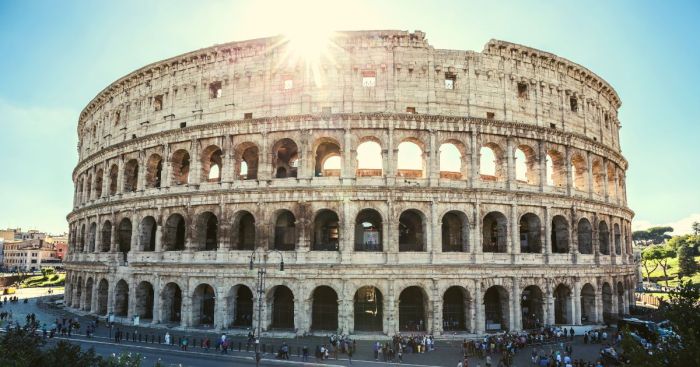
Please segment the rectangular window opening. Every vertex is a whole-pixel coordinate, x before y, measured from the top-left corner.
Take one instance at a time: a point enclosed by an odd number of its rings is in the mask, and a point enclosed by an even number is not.
[[[526,83],[520,82],[517,85],[518,94],[518,98],[528,99],[528,87]]]
[[[444,85],[445,89],[452,90],[454,90],[456,81],[456,74],[454,73],[446,72],[445,75]]]
[[[253,113],[244,113],[244,119],[248,120],[253,118]]]
[[[185,128],[187,123],[185,122],[181,122],[179,126],[181,127],[179,128]]]
[[[490,120],[496,119],[495,118],[495,113],[493,112],[486,112],[486,118]]]
[[[163,95],[158,95],[156,96],[155,96],[153,101],[154,111],[161,111],[163,107]]]
[[[222,95],[222,85],[221,81],[217,81],[209,84],[209,98],[212,99],[216,99],[221,97]]]
[[[556,129],[556,124],[554,123],[550,123],[550,128],[555,129]]]
[[[571,97],[570,100],[570,107],[572,112],[576,112],[578,111],[578,107],[577,98],[573,97]]]
[[[415,107],[406,107],[406,112],[408,113],[415,114],[416,112],[416,111]]]
[[[293,80],[291,79],[285,79],[284,82],[284,88],[285,90],[289,90],[293,89]]]
[[[362,86],[366,88],[374,88],[376,85],[376,72],[374,71],[362,71]]]

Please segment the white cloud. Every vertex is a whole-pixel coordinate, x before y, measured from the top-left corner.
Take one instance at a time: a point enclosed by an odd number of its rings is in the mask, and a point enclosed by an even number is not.
[[[691,227],[693,222],[700,222],[700,213],[693,213],[681,219],[669,223],[655,224],[647,220],[639,219],[641,220],[633,220],[632,226],[632,230],[641,230],[646,229],[650,227],[657,226],[671,226],[674,230],[673,235],[681,235],[693,233]]]
[[[74,135],[76,134],[73,129],[77,126],[78,112],[65,108],[57,108],[38,106],[21,106],[13,104],[0,98],[0,121],[2,121],[3,129],[9,129],[15,131],[20,134],[53,134],[57,132],[66,132],[66,129],[70,129],[70,133]]]

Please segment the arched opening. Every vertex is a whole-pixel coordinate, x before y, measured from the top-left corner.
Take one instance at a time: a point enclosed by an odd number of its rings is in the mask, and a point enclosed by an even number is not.
[[[442,252],[466,252],[469,250],[468,246],[469,232],[469,226],[467,218],[462,212],[456,211],[450,211],[445,214],[442,219]]]
[[[172,173],[172,180],[175,185],[183,185],[189,183],[190,159],[190,155],[185,149],[181,149],[174,152],[171,159]]]
[[[108,281],[102,278],[98,284],[97,295],[97,305],[96,311],[98,315],[106,315],[108,308],[108,296],[109,290]]]
[[[592,231],[592,227],[590,222],[585,218],[579,220],[577,228],[577,233],[578,249],[581,254],[593,254],[592,237],[593,239]]]
[[[547,152],[545,161],[546,165],[546,183],[548,186],[563,187],[566,181],[566,176],[564,167],[564,160],[562,156],[557,150],[551,150]]]
[[[238,171],[238,178],[241,180],[252,180],[257,179],[259,157],[259,151],[257,146],[247,143],[249,144],[244,144],[239,148],[240,152],[240,155]]]
[[[313,251],[339,251],[339,238],[340,234],[339,219],[337,214],[331,210],[324,209],[318,212],[314,220],[313,227],[313,233],[311,246]]]
[[[488,252],[503,253],[507,252],[507,219],[501,212],[490,212],[483,219],[482,231],[483,239],[482,241],[483,245],[483,252]]]
[[[332,331],[334,332],[338,330],[338,297],[336,292],[331,288],[327,286],[318,286],[313,292],[312,301],[311,330],[321,330]]]
[[[489,331],[500,330],[504,330],[509,328],[509,295],[505,288],[501,286],[491,286],[485,293],[484,298],[485,330]]]
[[[92,198],[92,175],[88,175],[87,181],[86,194],[87,195],[86,200],[91,200]]]
[[[544,298],[543,293],[539,287],[534,285],[530,285],[523,290],[520,302],[522,326],[523,329],[539,329],[544,323]]]
[[[592,165],[593,183],[593,191],[599,195],[603,195],[605,182],[604,172],[602,164],[600,160],[594,160]]]
[[[149,158],[147,162],[146,171],[146,186],[149,188],[161,188],[162,172],[162,163],[163,161],[161,156],[157,154],[152,154]]]
[[[169,216],[167,220],[163,231],[162,246],[164,251],[180,251],[185,249],[185,221],[182,215],[176,213]]]
[[[211,251],[218,249],[218,219],[212,212],[203,212],[198,216],[197,225],[197,234],[196,243],[198,250]]]
[[[274,154],[273,165],[273,172],[275,172],[275,177],[280,178],[297,177],[297,173],[299,157],[297,144],[292,140],[288,138],[285,138],[278,141],[274,146],[272,150]]]
[[[357,150],[357,167],[356,176],[359,177],[382,176],[383,172],[383,159],[381,146],[378,142],[372,141],[366,141],[358,145]]]
[[[443,296],[443,309],[442,313],[443,331],[466,331],[470,322],[470,313],[471,299],[468,292],[463,287],[453,286],[446,290]]]
[[[192,305],[193,325],[196,326],[208,326],[206,327],[214,326],[215,320],[214,313],[215,315],[215,308],[216,296],[213,287],[208,284],[200,284],[195,289],[193,294]]]
[[[243,211],[238,213],[234,221],[234,228],[232,232],[233,238],[231,243],[233,244],[233,249],[238,250],[253,250],[256,242],[256,236],[255,219],[251,213],[246,211]]]
[[[166,284],[161,293],[161,320],[165,323],[181,323],[182,299],[182,295],[180,287],[175,283],[170,282]]]
[[[137,190],[138,180],[138,161],[135,159],[131,159],[125,164],[124,169],[124,192],[134,192]]]
[[[610,236],[607,224],[603,221],[601,221],[598,226],[599,242],[599,253],[605,255],[609,255],[610,251],[609,240]]]
[[[447,179],[462,179],[462,154],[455,144],[451,143],[444,143],[439,147],[440,161],[440,177]]]
[[[581,311],[581,320],[582,324],[592,324],[596,323],[595,300],[595,290],[590,283],[586,283],[581,289],[580,303]]]
[[[397,166],[397,177],[414,178],[424,178],[424,154],[423,149],[419,145],[412,141],[403,141],[398,145]]]
[[[86,282],[85,289],[85,302],[83,306],[83,310],[87,311],[91,311],[92,305],[93,286],[94,286],[92,278],[88,278]]]
[[[97,231],[96,223],[92,222],[89,228],[88,243],[88,245],[87,252],[91,252],[89,253],[95,252],[95,247]]]
[[[414,331],[419,332],[426,331],[426,310],[427,298],[424,294],[424,292],[419,286],[412,286],[403,290],[399,297],[399,331]]]
[[[581,155],[577,154],[572,157],[571,163],[572,177],[572,181],[575,189],[582,191],[588,191],[588,169],[586,161]]]
[[[99,169],[96,174],[95,179],[95,198],[98,199],[102,197],[103,183],[103,179],[104,173],[102,169]]]
[[[221,178],[222,160],[222,150],[218,146],[212,145],[205,148],[202,152],[201,158],[202,172],[202,181],[209,182],[220,182]]]
[[[122,279],[117,282],[115,287],[114,300],[114,312],[115,316],[122,317],[126,317],[128,313],[129,289],[127,282]]]
[[[621,255],[621,235],[620,228],[619,224],[615,223],[613,226],[614,236],[615,255]]]
[[[532,213],[527,213],[521,217],[519,223],[520,249],[521,253],[542,253],[541,228],[541,223],[539,217]]]
[[[151,251],[155,251],[155,242],[156,238],[157,226],[155,219],[151,216],[147,216],[141,221],[140,230],[140,238],[139,240],[143,251],[149,252]]]
[[[425,233],[423,222],[423,215],[419,211],[412,209],[402,212],[399,218],[399,252],[414,251],[424,251]]]
[[[322,143],[316,148],[315,157],[314,175],[317,177],[339,177],[340,175],[341,160],[340,158],[341,154],[339,145],[334,142],[327,141]]]
[[[295,224],[296,220],[294,215],[289,210],[282,210],[278,215],[275,222],[274,237],[274,249],[281,251],[294,251],[296,242],[296,231]]]
[[[243,328],[252,327],[254,304],[252,291],[246,285],[237,285],[231,288],[228,307],[233,313],[233,316],[230,327]]]
[[[271,321],[270,328],[273,329],[286,329],[284,330],[294,329],[294,296],[291,290],[285,286],[279,286],[275,287],[272,291],[271,298]]]
[[[136,296],[135,313],[142,319],[149,320],[153,320],[154,293],[154,289],[151,283],[143,281],[139,283],[136,289]]]
[[[354,297],[354,331],[383,331],[383,298],[381,293],[377,288],[369,286],[364,286],[357,290]]]
[[[109,194],[111,195],[115,195],[117,191],[118,183],[118,166],[115,164],[111,166],[109,173]]]
[[[514,156],[515,160],[515,172],[516,180],[520,182],[535,185],[539,181],[536,167],[537,157],[535,151],[530,147],[526,145],[521,145],[516,148]]]
[[[131,248],[132,228],[132,223],[127,217],[121,220],[119,226],[118,247],[118,251],[125,254],[129,252]]]
[[[555,303],[555,324],[572,324],[573,322],[572,293],[569,287],[563,284],[559,284],[555,289],[553,294]]]
[[[498,145],[492,143],[488,143],[480,148],[479,174],[481,179],[485,181],[499,181],[503,179],[503,168],[502,151]]]
[[[103,252],[108,252],[111,250],[112,234],[112,223],[109,221],[105,221],[102,227],[101,233],[102,235],[101,247],[100,251]]]
[[[382,232],[383,228],[381,215],[375,209],[363,209],[358,213],[355,224],[355,251],[383,251],[383,239]]]
[[[612,288],[609,283],[605,282],[602,287],[602,292],[603,314],[603,321],[607,324],[612,322],[615,318],[613,314],[613,297]]]
[[[568,221],[565,217],[560,215],[555,215],[552,220],[552,230],[551,234],[552,252],[555,253],[569,253],[569,234]]]

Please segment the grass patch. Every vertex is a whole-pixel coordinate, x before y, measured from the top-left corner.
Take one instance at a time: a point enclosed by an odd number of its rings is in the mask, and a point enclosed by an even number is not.
[[[51,274],[47,276],[43,276],[41,275],[29,277],[22,281],[21,285],[23,288],[46,287],[53,287],[65,284],[65,273],[62,274]]]

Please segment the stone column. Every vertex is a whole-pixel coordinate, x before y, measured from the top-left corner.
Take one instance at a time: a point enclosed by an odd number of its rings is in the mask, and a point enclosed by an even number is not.
[[[161,176],[161,185],[160,183],[161,188],[168,188],[171,184],[171,178],[172,162],[170,154],[170,145],[166,143],[163,146],[162,167]]]
[[[143,149],[139,153],[137,158],[139,163],[138,170],[138,177],[137,186],[134,191],[141,191],[145,190],[146,186],[146,172],[147,172],[146,168],[148,160]]]
[[[188,184],[196,186],[200,184],[203,173],[202,174],[201,155],[201,145],[199,141],[195,138],[193,138],[190,145],[191,146],[190,151],[191,160],[190,161],[190,169],[188,179]]]
[[[102,246],[102,224],[100,219],[100,215],[96,215],[96,228],[94,236],[95,236],[94,247],[94,253],[99,253]]]
[[[392,335],[398,332],[399,328],[399,322],[398,318],[399,316],[397,311],[398,305],[394,288],[394,281],[389,279],[388,286],[388,292],[387,296],[385,300],[384,309],[385,316],[384,325],[385,330],[383,331],[387,335]]]
[[[593,184],[594,180],[593,179],[593,173],[591,152],[590,151],[586,151],[587,171],[587,179],[588,193],[588,197],[592,199],[594,191]]]
[[[606,202],[609,202],[609,198],[608,185],[609,185],[608,180],[608,169],[607,171],[608,164],[608,160],[605,158],[603,158],[602,171],[603,169],[603,194]]]
[[[571,149],[569,145],[565,145],[565,158],[566,186],[566,191],[568,196],[572,196],[573,192],[573,182],[571,162]]]
[[[124,170],[124,157],[120,156],[118,160],[117,184],[117,194],[119,194],[123,193],[124,185],[124,177],[125,179]]]
[[[354,319],[353,300],[351,299],[338,299],[339,315],[339,328],[343,334],[350,334],[354,332],[352,323]]]
[[[103,198],[109,196],[109,171],[111,167],[108,165],[108,161],[106,159],[103,163],[103,171],[102,184],[101,197]]]
[[[603,283],[600,278],[596,278],[595,303],[595,320],[598,324],[602,324],[604,321],[603,299],[602,290]]]
[[[544,206],[544,216],[543,220],[544,224],[544,247],[545,263],[548,263],[549,257],[552,252],[552,245],[551,241],[552,225],[550,217],[550,212],[551,208],[548,206]]]
[[[116,287],[116,283],[114,277],[115,276],[112,276],[108,278],[108,286],[107,313],[109,314],[113,314],[114,312],[115,292]]]
[[[128,306],[127,317],[130,321],[134,316],[138,316],[136,313],[137,291],[137,287],[138,285],[136,279],[132,277],[128,282],[129,289],[128,298]]]
[[[156,230],[155,245],[154,252],[158,253],[162,252],[162,245],[165,228],[165,220],[162,216],[162,214],[159,214],[156,218],[156,222],[157,226]],[[157,211],[160,213],[160,209]]]
[[[224,285],[218,284],[215,289],[216,298],[215,303],[214,326],[216,330],[221,330],[226,327],[226,310],[227,306],[226,297],[226,290]],[[221,278],[216,280],[221,281]]]
[[[481,227],[482,221],[480,207],[480,202],[478,198],[474,205],[473,222],[472,220],[473,227],[473,231],[471,231],[473,234],[473,245],[474,243],[473,252],[475,254],[481,254],[483,251],[482,239],[483,235],[481,232]]]
[[[548,282],[546,288],[547,286],[546,293],[546,325],[554,325],[555,321],[555,307],[553,293],[552,285]]]
[[[191,295],[189,293],[189,288],[187,294],[182,293],[181,316],[181,327],[188,327],[192,325],[192,315],[193,309],[192,304],[193,300]]]
[[[161,278],[159,274],[155,274],[153,287],[154,287],[153,313],[152,323],[157,324],[161,322],[161,294],[162,290],[161,285]]]
[[[485,324],[484,301],[484,296],[481,285],[481,280],[477,279],[475,282],[474,304],[475,306],[475,320],[476,318],[475,332],[477,335],[485,333]]]
[[[343,226],[340,231],[340,246],[341,258],[345,259],[344,254],[351,254],[354,249],[354,235],[355,235],[353,223],[351,216],[351,206],[350,199],[346,197],[347,198],[343,198],[342,205],[342,220]]]
[[[97,311],[98,288],[99,282],[97,274],[96,273],[93,279],[93,283],[91,295],[91,306],[89,310],[87,310],[91,313],[96,313]]]
[[[426,235],[427,241],[425,251],[430,254],[431,262],[434,260],[435,254],[438,250],[440,242],[441,231],[437,229],[440,228],[438,215],[437,208],[437,202],[433,199],[430,206],[430,217],[428,220],[429,226],[426,226]]]
[[[355,162],[352,161],[356,151],[352,149],[352,135],[349,127],[344,130],[344,139],[342,153],[341,178],[344,180],[355,178]]]
[[[479,162],[478,160],[480,155],[479,150],[476,134],[470,131],[469,133],[470,147],[470,152],[471,166],[469,170],[470,172],[470,177],[469,179],[470,183],[470,187],[474,187],[478,185],[479,173]]]
[[[539,180],[540,192],[544,192],[544,188],[547,183],[546,160],[546,156],[547,156],[543,140],[538,140],[538,144],[539,166]]]
[[[116,221],[116,216],[112,214],[111,223],[112,221],[111,241],[110,252],[115,253],[113,252],[117,252],[118,248],[117,239],[118,228],[118,224]],[[133,225],[132,228],[133,230]]]
[[[394,204],[392,199],[387,200],[387,218],[386,218],[382,234],[387,244],[383,244],[384,250],[391,254],[397,254],[399,249],[398,242],[398,235],[393,232],[395,226],[394,224],[395,220],[394,215]]]
[[[513,188],[517,187],[516,181],[515,166],[514,152],[514,148],[513,144],[514,144],[512,137],[508,137],[507,142],[506,158],[507,160],[507,181],[506,186],[509,190]]]
[[[510,330],[522,330],[522,312],[520,300],[520,293],[519,278],[514,276],[510,279],[512,279],[512,295],[511,297],[512,301],[513,317],[511,320]]]
[[[573,324],[577,325],[581,325],[581,316],[582,312],[581,305],[581,283],[579,278],[577,277],[574,282],[574,286],[572,300],[572,304],[574,312],[573,313]]]
[[[509,251],[513,256],[513,263],[515,260],[515,255],[520,254],[519,227],[517,203],[512,203],[510,207],[510,228],[511,236],[509,236]]]
[[[235,154],[230,136],[225,136],[222,140],[222,148],[223,152],[222,156],[221,179],[221,183],[230,183],[234,180],[235,174]]]
[[[440,175],[439,158],[439,151],[437,150],[435,132],[434,130],[430,129],[429,139],[428,163],[428,170],[426,173],[429,178],[429,182],[430,186],[437,186],[439,182]]]

